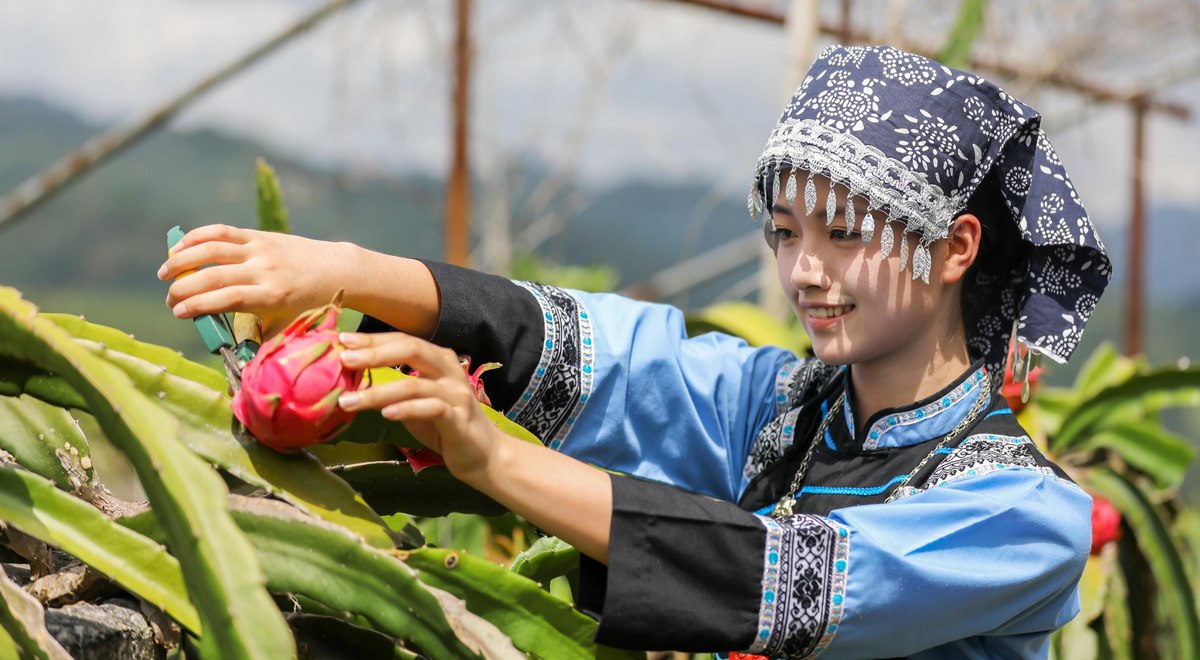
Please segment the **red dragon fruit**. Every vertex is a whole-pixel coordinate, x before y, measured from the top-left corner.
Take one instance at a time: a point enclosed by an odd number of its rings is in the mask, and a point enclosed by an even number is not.
[[[364,371],[344,368],[339,356],[345,348],[338,338],[337,321],[341,311],[341,292],[329,304],[306,312],[295,319],[283,332],[264,344],[242,373],[241,388],[232,400],[233,413],[257,440],[279,452],[295,452],[306,446],[331,440],[347,426],[355,413],[344,411],[338,404],[338,397],[345,392],[357,390],[363,386]]]
[[[474,392],[475,398],[485,405],[491,406],[490,400],[484,389],[483,383],[481,379],[483,373],[501,367],[500,363],[493,362],[480,365],[472,374],[471,369],[471,358],[464,356],[460,356],[460,363]],[[421,447],[416,449],[400,448],[414,473],[418,474],[424,469],[445,464],[442,455],[426,447]],[[409,375],[419,378],[419,371],[413,370]]]
[[[1120,539],[1122,535],[1121,524],[1121,516],[1119,512],[1111,503],[1097,496],[1093,496],[1093,505],[1091,518],[1092,524],[1092,543],[1090,555],[1098,555],[1105,545]]]

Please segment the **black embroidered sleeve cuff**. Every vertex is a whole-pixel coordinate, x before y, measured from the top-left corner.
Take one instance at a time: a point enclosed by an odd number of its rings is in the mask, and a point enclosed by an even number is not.
[[[503,368],[486,374],[486,390],[496,409],[506,411],[506,416],[535,434],[545,445],[558,449],[589,399],[594,375],[594,356],[591,320],[583,303],[563,288],[516,281],[438,262],[426,261],[440,292],[441,308],[438,325],[430,341],[472,358],[472,363],[500,362]],[[380,332],[394,329],[369,315],[359,326],[361,332]]]
[[[804,657],[824,650],[834,638],[842,620],[850,545],[849,529],[820,516],[802,515],[776,520],[755,515],[728,503],[652,482],[616,475],[612,476],[614,505],[608,568],[588,559],[581,563],[580,609],[600,619],[597,643],[642,650],[671,650],[701,652],[744,651],[776,657]]]
[[[542,327],[540,355],[527,386],[507,413],[507,417],[532,432],[552,449],[559,449],[590,398],[595,372],[595,355],[590,314],[583,303],[568,291],[557,287],[525,282],[516,282],[529,292],[540,306]]]
[[[775,657],[806,657],[824,650],[834,638],[842,621],[847,572],[849,567],[849,530],[831,520],[817,516],[803,514],[777,520],[759,516],[767,531],[762,563],[761,601],[758,614],[757,634],[748,651]]]
[[[608,568],[590,560],[581,563],[581,609],[600,618],[596,643],[642,650],[669,650],[703,652],[741,650],[750,646],[757,632],[765,532],[757,517],[730,504],[660,484],[618,475],[612,476],[614,505]]]

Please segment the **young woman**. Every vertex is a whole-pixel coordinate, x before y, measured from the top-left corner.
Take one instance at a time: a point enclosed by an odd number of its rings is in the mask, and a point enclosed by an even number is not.
[[[1066,361],[1111,274],[1109,260],[1033,110],[983,79],[892,48],[834,47],[823,52],[786,109],[760,157],[749,202],[778,258],[780,284],[810,336],[816,357],[801,357],[716,334],[687,339],[681,314],[670,307],[507,280],[441,264],[417,262],[341,245],[213,225],[194,230],[158,274],[165,279],[204,264],[216,265],[172,284],[168,301],[179,317],[233,310],[257,312],[271,327],[345,289],[347,304],[369,314],[362,333],[346,335],[345,364],[360,367],[411,364],[423,376],[343,396],[346,409],[379,408],[444,456],[451,473],[583,551],[580,607],[600,618],[597,642],[634,648],[737,652],[789,657],[1038,657],[1047,655],[1049,635],[1078,612],[1076,588],[1089,548],[1090,499],[1036,449],[997,393],[1011,340],[1025,370],[1033,355]],[[544,440],[543,448],[502,435],[480,414],[455,354],[506,364],[487,384],[493,403]]]

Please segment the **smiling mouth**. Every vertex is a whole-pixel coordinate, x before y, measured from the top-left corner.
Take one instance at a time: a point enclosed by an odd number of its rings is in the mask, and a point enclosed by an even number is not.
[[[830,307],[816,307],[808,309],[809,315],[815,318],[831,318],[843,315],[855,308],[852,304],[846,306]]]

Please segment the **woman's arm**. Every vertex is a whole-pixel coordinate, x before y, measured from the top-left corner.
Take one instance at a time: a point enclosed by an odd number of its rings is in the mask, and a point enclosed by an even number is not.
[[[420,261],[373,252],[350,243],[320,241],[297,236],[211,224],[188,232],[159,270],[158,277],[164,280],[180,278],[171,285],[166,302],[180,318],[233,311],[254,313],[264,319],[264,332],[269,335],[303,311],[329,302],[338,290],[344,290],[344,305],[377,318],[395,328],[417,336],[430,337],[439,319],[439,293],[430,270]],[[184,277],[179,276],[204,266],[209,266]]]
[[[613,510],[608,567],[584,566],[580,607],[601,619],[596,642],[626,648],[702,651],[746,651],[771,657],[801,658],[819,653],[830,658],[897,657],[939,648],[938,657],[1029,657],[1042,652],[1050,634],[1078,612],[1077,584],[1089,553],[1090,499],[1078,487],[1050,475],[1012,465],[990,473],[953,480],[892,503],[848,507],[824,516],[801,514],[777,520],[742,511],[732,505],[631,478],[613,476]]]
[[[470,357],[476,365],[496,361],[504,365],[484,378],[492,403],[551,447],[586,462],[732,500],[738,498],[746,480],[743,468],[751,445],[761,428],[779,413],[775,400],[789,388],[776,386],[777,377],[795,357],[781,348],[751,348],[739,339],[714,333],[689,340],[680,310],[606,294],[589,294],[548,286],[524,283],[435,262],[423,262],[371,252],[348,243],[330,243],[293,236],[215,225],[190,231],[159,273],[164,280],[204,265],[210,266],[173,283],[167,302],[182,316],[246,310],[264,317],[266,334],[290,321],[299,312],[328,302],[338,289],[345,289],[345,305],[366,313],[364,331],[401,330]]]
[[[781,348],[748,346],[742,339],[715,333],[689,339],[683,314],[675,308],[602,293],[589,293],[511,280],[438,263],[428,263],[441,293],[441,317],[431,341],[471,357],[475,363],[500,362],[504,368],[486,374],[487,390],[495,407],[540,438],[545,445],[591,464],[676,485],[735,501],[745,484],[744,467],[751,443],[770,420],[780,413],[778,398],[788,399],[795,356]]]

